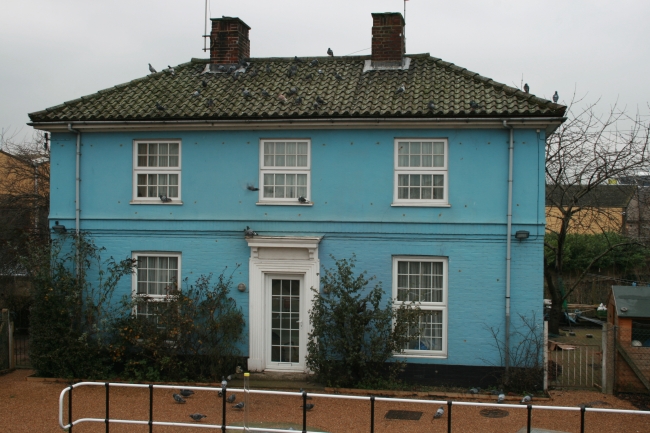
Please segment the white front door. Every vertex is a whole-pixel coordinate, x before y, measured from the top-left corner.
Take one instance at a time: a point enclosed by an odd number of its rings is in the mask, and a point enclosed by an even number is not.
[[[266,351],[267,369],[303,370],[305,365],[306,337],[303,324],[306,317],[304,280],[303,275],[289,275],[267,274],[265,287],[266,307]]]

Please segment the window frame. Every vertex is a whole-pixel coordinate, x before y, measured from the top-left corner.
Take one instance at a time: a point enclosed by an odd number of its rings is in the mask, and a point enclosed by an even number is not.
[[[178,267],[177,270],[177,282],[179,289],[182,279],[182,254],[179,252],[155,251],[134,251],[132,254],[132,259],[138,260],[142,257],[164,257],[171,258],[169,257],[177,258]],[[143,298],[147,298],[147,302],[166,302],[170,299],[170,295],[159,295],[141,294],[137,292],[138,286],[138,274],[139,270],[136,263],[136,266],[132,275],[132,299]],[[137,305],[134,305],[132,312],[133,316],[137,316]]]
[[[394,171],[393,192],[393,202],[390,206],[431,207],[450,207],[448,194],[449,166],[449,145],[447,138],[441,138],[405,137],[394,139]],[[444,146],[444,167],[398,167],[399,157],[399,143],[402,142],[442,142]],[[443,199],[399,199],[399,176],[404,174],[439,175],[443,175]]]
[[[281,205],[312,206],[311,189],[311,174],[312,140],[309,138],[261,138],[259,142],[259,192],[257,205]],[[307,192],[304,198],[309,201],[306,203],[300,203],[297,198],[274,198],[264,197],[264,174],[306,174],[307,178],[306,187]],[[303,167],[282,167],[278,168],[274,166],[266,167],[264,159],[264,145],[270,142],[274,143],[279,142],[307,142],[307,165]]]
[[[152,139],[134,139],[132,153],[133,157],[132,162],[132,169],[133,173],[132,180],[132,199],[130,204],[143,204],[176,205],[182,205],[182,139],[168,139],[154,138]],[[139,174],[178,174],[178,197],[169,197],[173,200],[164,204],[159,197],[138,197],[137,193],[138,185],[137,178]],[[156,143],[158,144],[163,143],[175,143],[179,145],[178,162],[178,167],[138,167],[138,145],[142,143]]]
[[[417,262],[442,263],[442,301],[438,302],[416,302],[422,312],[433,311],[442,311],[442,341],[441,350],[428,350],[404,349],[396,356],[419,358],[448,358],[448,280],[449,276],[448,267],[448,257],[438,256],[414,256],[401,255],[392,257],[392,295],[395,307],[407,301],[398,301],[398,262]]]

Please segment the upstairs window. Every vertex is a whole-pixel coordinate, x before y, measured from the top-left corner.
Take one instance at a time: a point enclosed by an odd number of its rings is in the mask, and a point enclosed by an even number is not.
[[[180,202],[181,194],[181,142],[177,140],[153,141],[134,141],[134,161],[133,202],[139,202],[164,203],[159,197],[164,196],[172,200],[168,203]]]
[[[448,205],[447,190],[448,179],[447,172],[448,148],[446,139],[395,139],[394,188],[394,205],[427,206]]]
[[[310,185],[310,140],[304,139],[287,139],[285,140],[262,140],[260,147],[260,174],[261,184],[259,200],[261,204],[303,204],[298,199],[302,197],[306,202],[311,202]]]

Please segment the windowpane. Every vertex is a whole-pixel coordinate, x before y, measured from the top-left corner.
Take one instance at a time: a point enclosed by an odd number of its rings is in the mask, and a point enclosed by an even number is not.
[[[433,145],[433,153],[437,155],[443,155],[444,153],[444,143],[442,142],[434,142]]]
[[[273,143],[267,142],[265,143],[264,144],[264,154],[267,155],[273,155],[274,151],[273,152],[274,145]]]
[[[420,186],[420,175],[410,175],[410,186]]]
[[[430,155],[423,155],[422,158],[422,167],[432,167],[433,163],[433,157]]]
[[[275,166],[284,167],[285,165],[285,156],[283,155],[276,155],[275,158]]]
[[[296,156],[294,155],[287,155],[286,158],[286,166],[289,167],[295,167],[296,165]]]
[[[398,158],[398,166],[401,167],[408,167],[409,165],[409,159],[408,155],[399,155]]]
[[[307,175],[305,174],[298,174],[297,177],[297,185],[306,186],[307,184]]]
[[[412,142],[410,145],[410,154],[412,155],[421,153],[421,143],[417,142]]]
[[[410,158],[410,166],[413,167],[419,167],[421,166],[420,159],[420,155],[411,155]]]
[[[307,167],[308,163],[307,165],[308,157],[305,155],[300,155],[298,156],[297,157],[297,166],[300,167]]]
[[[144,155],[139,155],[137,161],[138,161],[137,164],[138,167],[146,167],[147,165],[147,158],[146,154]]]
[[[276,155],[281,154],[285,154],[285,143],[283,142],[276,142],[275,145],[275,153]]]
[[[422,154],[425,155],[425,154],[428,155],[432,154],[433,144],[430,142],[423,142],[422,145]]]
[[[308,143],[306,142],[298,142],[297,145],[297,154],[300,155],[307,155],[308,153]]]
[[[276,174],[275,177],[275,185],[285,185],[285,175],[283,174]]]
[[[409,182],[408,184],[409,175],[398,175],[398,185],[401,186],[408,186]]]
[[[285,196],[285,189],[283,186],[279,187],[276,186],[275,189],[274,194],[275,192],[275,198],[284,198]]]
[[[286,154],[289,155],[295,155],[296,153],[296,143],[294,142],[290,142],[286,143]]]

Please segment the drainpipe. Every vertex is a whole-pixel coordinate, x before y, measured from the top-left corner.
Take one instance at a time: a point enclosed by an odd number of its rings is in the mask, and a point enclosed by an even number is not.
[[[75,257],[77,276],[80,276],[79,243],[80,221],[80,162],[81,152],[80,148],[81,144],[81,132],[72,128],[72,124],[68,124],[68,130],[77,134],[76,145],[76,158],[75,181],[75,230],[77,247],[76,245]]]
[[[510,315],[511,269],[511,247],[512,215],[513,176],[514,142],[514,130],[504,119],[503,126],[509,129],[509,137],[508,176],[508,189],[507,212],[506,247],[506,284],[505,307],[505,344],[504,363],[507,377],[510,365],[510,355],[509,351],[510,343]]]

